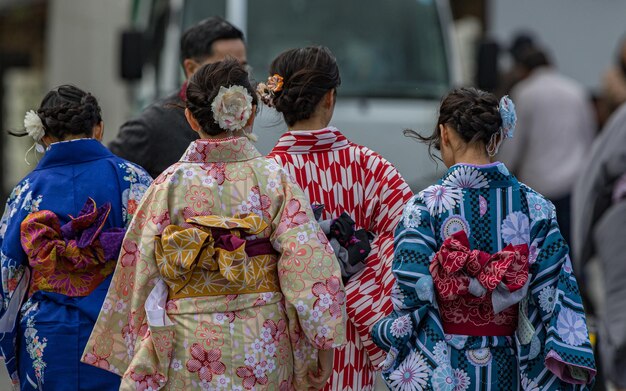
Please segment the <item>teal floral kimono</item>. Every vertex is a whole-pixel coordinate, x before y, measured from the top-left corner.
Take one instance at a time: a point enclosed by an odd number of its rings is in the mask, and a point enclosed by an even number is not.
[[[397,282],[392,292],[395,312],[375,325],[373,335],[376,344],[388,352],[382,371],[385,382],[392,390],[444,390],[449,391],[484,390],[591,390],[595,373],[595,364],[577,283],[572,271],[568,247],[560,234],[553,205],[531,189],[517,181],[501,162],[483,166],[459,164],[451,167],[439,183],[422,191],[408,203],[396,232],[393,269]]]

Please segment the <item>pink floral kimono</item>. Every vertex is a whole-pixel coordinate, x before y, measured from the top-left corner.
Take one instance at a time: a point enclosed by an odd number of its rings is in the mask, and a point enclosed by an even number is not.
[[[124,239],[120,259],[102,310],[84,353],[83,361],[123,376],[121,390],[219,390],[308,390],[307,371],[317,366],[317,350],[343,345],[345,338],[345,293],[338,264],[302,192],[276,162],[263,158],[245,137],[220,140],[199,140],[192,143],[181,159],[155,180],[139,207]]]

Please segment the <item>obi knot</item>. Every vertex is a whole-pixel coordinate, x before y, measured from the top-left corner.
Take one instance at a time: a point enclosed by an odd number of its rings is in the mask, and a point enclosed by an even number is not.
[[[167,226],[160,235],[155,236],[155,256],[160,273],[170,289],[170,298],[175,298],[207,295],[248,293],[272,291],[278,289],[277,280],[272,274],[266,275],[272,262],[275,271],[275,252],[268,238],[245,239],[261,234],[268,226],[261,217],[255,214],[249,214],[244,216],[226,217],[213,215],[192,217],[186,220],[188,227],[173,225]]]
[[[106,278],[114,269],[125,232],[123,228],[115,228],[105,229],[104,227],[111,210],[111,204],[107,203],[98,207],[93,199],[89,198],[84,205],[77,217],[69,216],[71,220],[62,226],[57,215],[49,210],[38,211],[30,214],[22,221],[20,241],[33,270],[33,278],[31,284],[31,294],[38,290],[43,290],[73,296],[86,296]]]
[[[429,268],[436,290],[444,327],[453,323],[457,325],[465,324],[465,329],[471,329],[470,324],[483,327],[490,325],[496,326],[492,335],[511,335],[510,328],[515,329],[517,318],[517,305],[526,294],[528,286],[528,245],[509,245],[493,255],[479,250],[471,250],[465,231],[460,231],[447,238],[432,260]],[[485,335],[485,330],[481,330],[481,335]],[[466,332],[460,334],[473,335]]]

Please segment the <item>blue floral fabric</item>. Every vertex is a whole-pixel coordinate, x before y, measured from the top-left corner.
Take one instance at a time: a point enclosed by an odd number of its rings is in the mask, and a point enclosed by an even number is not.
[[[35,169],[13,189],[0,222],[0,261],[2,276],[2,288],[0,292],[0,313],[6,330],[0,333],[0,349],[15,388],[26,390],[115,390],[119,388],[120,377],[103,370],[79,362],[85,346],[103,303],[110,281],[110,276],[86,297],[73,297],[45,291],[32,292],[32,296],[22,304],[21,297],[13,297],[18,285],[30,267],[25,253],[20,243],[20,224],[28,214],[41,210],[50,210],[57,214],[62,224],[67,223],[71,216],[77,216],[88,198],[92,198],[98,206],[110,203],[112,207],[103,228],[125,228],[131,220],[133,212],[151,182],[150,176],[141,168],[114,155],[95,139],[82,139],[52,144]],[[19,310],[16,320],[7,322],[7,311],[12,299],[16,299]]]
[[[591,390],[595,373],[595,364],[578,287],[572,271],[568,247],[560,233],[552,204],[540,195],[517,181],[501,162],[485,166],[456,165],[436,184],[416,195],[408,204],[396,231],[393,270],[397,280],[392,293],[394,312],[376,324],[372,333],[375,342],[389,353],[382,367],[384,380],[390,389],[403,391],[416,390]],[[519,325],[512,336],[470,336],[445,334],[438,311],[437,296],[428,266],[446,238],[461,230],[469,234],[470,248],[494,254],[508,245],[528,244],[529,250],[529,287],[527,295],[519,304]]]

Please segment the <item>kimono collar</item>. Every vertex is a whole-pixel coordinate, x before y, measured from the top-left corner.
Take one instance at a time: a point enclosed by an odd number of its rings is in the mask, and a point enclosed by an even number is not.
[[[315,152],[323,152],[340,150],[348,147],[350,143],[345,136],[334,127],[330,127],[319,130],[305,131],[289,131],[283,134],[278,141],[272,152],[284,152],[292,154],[305,154]]]
[[[450,167],[448,171],[439,182],[446,186],[450,186],[462,188],[481,188],[487,186],[497,188],[505,188],[515,186],[519,186],[517,179],[512,175],[504,164],[499,162],[483,165],[476,165],[464,163],[456,164]]]
[[[68,141],[53,143],[47,149],[43,157],[37,166],[36,170],[63,165],[68,165],[86,162],[114,156],[101,142],[95,139],[87,138]]]
[[[192,142],[183,155],[180,162],[197,162],[206,163],[227,162],[237,162],[250,160],[262,156],[251,142],[245,137],[233,137],[222,139],[200,139]]]

